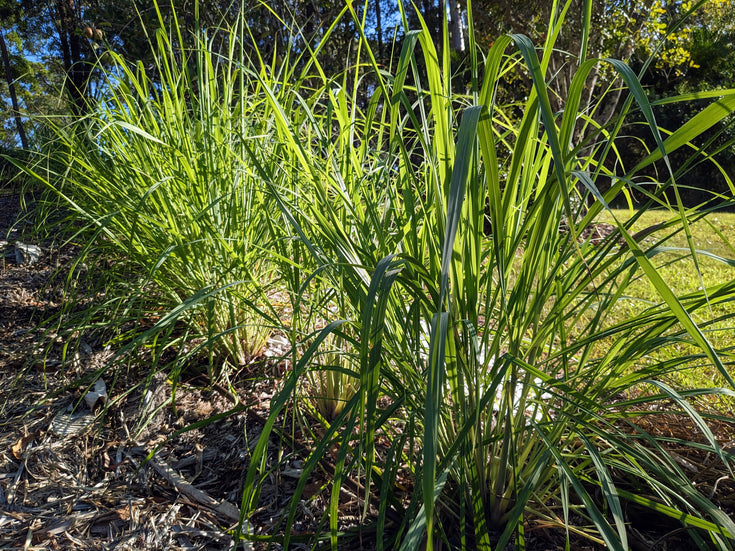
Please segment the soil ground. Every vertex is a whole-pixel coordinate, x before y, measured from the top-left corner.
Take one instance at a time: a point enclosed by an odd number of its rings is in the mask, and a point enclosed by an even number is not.
[[[172,386],[163,374],[150,374],[139,369],[105,372],[107,409],[89,393],[92,377],[115,354],[94,342],[82,342],[79,351],[64,357],[63,342],[48,329],[39,328],[39,322],[57,312],[63,298],[59,286],[49,285],[50,278],[73,259],[74,250],[43,247],[42,260],[33,264],[17,264],[13,244],[25,238],[18,194],[0,194],[0,287],[0,550],[81,549],[130,550],[151,549],[222,550],[235,548],[230,530],[237,524],[249,453],[259,437],[282,366],[262,358],[258,368],[268,370],[275,376],[254,383],[244,375],[233,391],[190,383],[181,385],[176,392],[176,408],[163,407],[171,396]],[[269,449],[268,460],[273,469],[262,487],[258,510],[246,528],[258,536],[276,533],[294,490],[302,458],[275,439]],[[682,464],[729,515],[735,513],[735,482],[717,464],[711,454],[680,451]],[[688,549],[680,529],[640,512],[630,511],[632,538],[637,546],[651,551]],[[329,492],[330,467],[326,464],[308,485],[299,508],[295,527],[307,541],[324,511]],[[527,548],[531,551],[564,549],[564,533],[539,525],[527,526]],[[354,528],[362,507],[346,485],[344,506],[340,511],[340,528]],[[690,425],[672,414],[668,424],[645,427],[649,432],[673,436],[690,434]],[[735,428],[724,421],[712,427],[724,449],[735,449]],[[374,549],[370,533],[361,538],[358,532],[349,549]],[[598,549],[586,540],[575,542],[574,550]],[[240,549],[265,549],[264,543],[241,543]],[[310,549],[307,545],[296,543],[290,549]],[[215,415],[217,421],[203,424]]]
[[[64,359],[62,342],[53,344],[54,335],[37,324],[57,312],[62,297],[58,286],[49,285],[50,278],[73,259],[74,250],[51,250],[43,243],[41,260],[33,264],[17,264],[14,243],[25,239],[18,195],[0,195],[0,337],[0,550],[64,549],[209,549],[232,549],[235,543],[227,531],[237,525],[249,447],[257,441],[274,384],[250,385],[247,397],[184,383],[176,391],[176,411],[169,407],[158,408],[170,398],[172,387],[164,375],[135,370],[103,374],[109,407],[104,410],[100,401],[89,406],[84,399],[92,388],[78,380],[88,379],[109,360],[114,351],[100,349],[95,342],[83,342],[76,353]],[[278,463],[260,498],[261,507],[253,518],[252,531],[261,534],[275,532],[296,482],[288,468],[298,461],[274,443],[268,459]],[[308,519],[319,500],[304,505],[300,515]],[[185,431],[194,423],[219,415],[222,419]],[[231,415],[236,402],[249,402],[249,406]],[[242,544],[240,548],[261,548],[256,544]]]

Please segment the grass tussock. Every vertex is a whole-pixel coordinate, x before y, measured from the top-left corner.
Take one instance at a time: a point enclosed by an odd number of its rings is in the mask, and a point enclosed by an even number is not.
[[[96,274],[107,278],[104,309],[86,313],[91,324],[103,312],[127,349],[147,347],[157,359],[174,350],[173,376],[193,357],[207,357],[210,376],[219,381],[260,351],[273,330],[290,340],[290,366],[250,461],[241,502],[243,519],[257,509],[268,439],[286,408],[320,422],[280,542],[287,548],[301,493],[316,466],[334,449],[334,483],[321,535],[334,549],[345,536],[339,527],[340,485],[347,478],[360,480],[378,548],[431,549],[441,541],[451,548],[500,549],[512,541],[522,549],[525,526],[538,521],[619,550],[631,547],[626,506],[630,503],[679,522],[699,549],[732,549],[735,524],[697,487],[652,435],[625,429],[630,410],[674,409],[689,417],[700,433],[699,443],[730,470],[732,461],[689,400],[700,395],[732,395],[732,344],[712,337],[722,324],[731,323],[735,293],[732,240],[720,225],[715,202],[692,209],[674,203],[654,231],[639,233],[651,210],[676,192],[677,166],[652,183],[641,176],[648,166],[722,122],[735,91],[721,91],[724,100],[672,134],[660,130],[639,79],[622,60],[574,59],[577,68],[563,112],[552,112],[547,87],[549,56],[563,27],[566,4],[558,3],[542,50],[520,35],[500,37],[486,53],[469,46],[470,90],[454,91],[448,36],[437,46],[426,27],[406,28],[389,71],[377,65],[368,41],[360,41],[342,74],[327,74],[317,61],[334,25],[312,51],[278,53],[279,63],[251,55],[244,18],[230,30],[199,32],[188,50],[179,29],[157,29],[150,39],[157,63],[154,71],[115,57],[101,100],[89,116],[69,127],[57,126],[50,159],[32,172],[71,209],[88,257],[114,258],[120,269]],[[599,128],[580,106],[589,72],[600,62],[621,75],[628,97],[615,121]],[[658,147],[625,173],[613,157],[629,113],[640,110]],[[497,104],[503,74],[521,67],[532,83],[522,108]],[[719,388],[674,388],[669,377],[693,365],[705,366],[723,382]],[[706,252],[691,237],[706,223],[725,245]],[[608,207],[635,193],[646,200],[633,217]],[[614,228],[600,240],[586,238],[586,230],[603,218]],[[700,284],[681,287],[672,278],[683,270]],[[359,20],[349,4],[340,17]],[[664,352],[685,343],[676,356]],[[636,296],[636,307],[620,307]]]

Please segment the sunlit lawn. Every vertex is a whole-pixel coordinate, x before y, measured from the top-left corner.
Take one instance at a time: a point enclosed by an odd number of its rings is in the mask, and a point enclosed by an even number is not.
[[[676,250],[655,255],[653,259],[666,283],[679,296],[695,291],[703,286],[709,289],[732,280],[735,276],[735,213],[712,213],[690,225],[693,246],[696,250],[730,260],[730,264],[700,253],[696,264],[692,259],[686,234],[682,232],[671,236],[664,245]],[[730,371],[735,377],[735,304],[726,304],[713,307],[694,318],[716,349],[731,351],[721,355],[723,362],[730,367]],[[652,304],[659,303],[661,299],[648,279],[643,277],[632,283],[628,290],[629,299],[619,301],[617,308],[621,318]],[[672,376],[672,382],[685,387],[711,386],[723,384],[723,377],[711,366],[706,364],[693,366]],[[647,210],[632,227],[631,232],[635,233],[668,220],[677,215],[665,210]],[[654,360],[665,360],[690,351],[685,343],[665,348]],[[620,221],[626,220],[631,216],[628,210],[613,210],[615,217]],[[705,321],[724,316],[728,318],[708,326]],[[607,212],[600,221],[612,222],[611,215]],[[727,400],[727,409],[733,410],[735,401]],[[655,235],[660,238],[670,230],[662,230]]]

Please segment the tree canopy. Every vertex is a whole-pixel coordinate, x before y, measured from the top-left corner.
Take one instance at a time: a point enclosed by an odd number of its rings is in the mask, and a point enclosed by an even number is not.
[[[197,23],[201,30],[229,26],[242,15],[249,35],[246,42],[252,45],[252,54],[271,60],[274,67],[308,49],[319,47],[323,67],[336,74],[344,70],[346,54],[356,42],[357,28],[343,0],[279,0],[243,4],[227,0],[197,3],[193,0],[171,0],[159,3],[115,0],[0,0],[0,51],[3,67],[0,78],[0,145],[27,147],[35,132],[29,122],[31,115],[84,115],[96,92],[95,64],[105,61],[104,52],[111,50],[132,61],[142,61],[144,66],[152,64],[147,29],[155,28],[159,18],[175,18],[189,39]],[[439,42],[444,14],[448,15],[449,32],[458,67],[469,46],[467,9],[471,6],[476,43],[485,49],[504,33],[523,33],[542,48],[550,23],[565,19],[547,75],[553,104],[562,105],[577,65],[585,58],[613,58],[629,60],[634,67],[641,67],[654,54],[656,60],[645,82],[656,95],[730,86],[735,78],[735,7],[730,0],[634,0],[574,1],[566,12],[551,13],[559,4],[545,0],[419,0],[414,3],[391,0],[372,0],[353,4],[356,17],[363,19],[380,64],[389,69],[404,35],[402,20],[406,16],[409,26],[419,25],[414,5]],[[593,115],[603,125],[615,114],[622,91],[615,74],[600,63],[587,81],[587,102],[607,91],[606,107]],[[581,31],[587,18],[595,32],[587,38]],[[520,72],[511,78],[526,79]]]

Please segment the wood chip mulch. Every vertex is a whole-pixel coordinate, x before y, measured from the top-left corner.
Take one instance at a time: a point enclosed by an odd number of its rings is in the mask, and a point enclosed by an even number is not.
[[[168,407],[172,388],[166,377],[117,368],[103,373],[108,408],[101,408],[102,402],[87,404],[84,398],[92,388],[73,383],[107,364],[113,352],[83,341],[78,351],[62,362],[62,345],[56,344],[45,354],[43,345],[55,336],[37,327],[39,320],[55,312],[62,297],[47,281],[71,257],[71,252],[45,248],[40,262],[24,266],[15,262],[14,241],[28,242],[23,221],[17,223],[20,205],[18,196],[0,193],[0,438],[0,550],[99,550],[217,550],[234,549],[233,530],[239,523],[241,498],[250,451],[258,440],[275,383],[266,379],[249,387],[247,408],[187,431],[185,427],[233,410],[235,397],[215,389],[183,384],[176,390],[176,408]],[[269,478],[263,485],[256,515],[242,528],[260,536],[277,532],[296,484],[300,458],[274,440],[268,451]],[[314,529],[315,509],[323,507],[318,490],[310,501],[302,505],[296,525],[306,533]],[[264,543],[241,541],[237,549],[265,549]],[[327,485],[314,480],[316,489]]]

